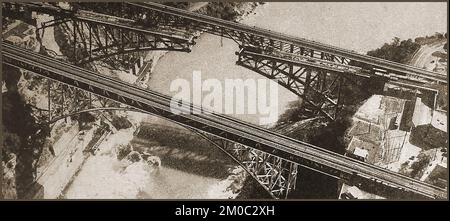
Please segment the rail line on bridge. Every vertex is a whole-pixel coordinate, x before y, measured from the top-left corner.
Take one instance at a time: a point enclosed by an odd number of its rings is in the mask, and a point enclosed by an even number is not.
[[[242,24],[212,17],[156,3],[148,2],[144,3],[127,3],[127,4],[169,15],[186,19],[196,22],[198,26],[193,26],[193,28],[200,28],[201,30],[221,35],[227,32],[236,32],[236,36],[244,34],[251,34],[251,36],[245,36],[249,44],[262,43],[258,46],[269,46],[290,53],[299,53],[304,47],[303,52],[310,48],[320,53],[309,54],[313,57],[320,55],[322,60],[327,54],[332,55],[331,57],[339,57],[366,64],[371,65],[376,68],[384,69],[389,72],[409,74],[419,78],[423,78],[431,81],[438,82],[447,83],[447,78],[434,72],[407,65],[357,53],[356,52],[317,42],[301,38],[256,27],[252,27]],[[211,26],[217,26],[213,29]]]
[[[341,87],[353,83],[349,79],[355,77],[367,79],[377,85],[374,90],[380,90],[382,84],[387,82],[410,91],[418,90],[435,99],[438,91],[432,84],[447,84],[447,78],[443,75],[411,66],[359,54],[355,52],[308,40],[220,19],[192,12],[155,3],[102,3],[100,8],[96,8],[95,3],[76,3],[77,8],[69,10],[40,3],[15,3],[21,6],[33,10],[54,15],[63,18],[70,18],[87,22],[96,22],[117,28],[131,28],[136,32],[150,31],[155,35],[164,35],[170,40],[177,41],[171,33],[177,36],[187,36],[192,35],[192,30],[205,32],[233,39],[242,49],[236,53],[238,57],[236,64],[272,79],[277,79],[279,84],[297,95],[306,101],[304,106],[315,114],[321,114],[331,120],[336,119],[345,102],[345,97],[341,95]],[[174,50],[173,47],[158,48],[156,42],[149,49],[139,43],[131,44],[131,50],[120,50],[120,42],[113,46],[119,47],[116,53],[109,54],[97,57],[102,58],[131,51],[154,50]],[[99,38],[100,45],[99,51],[107,51],[108,47],[103,47]],[[189,51],[189,44],[177,50]],[[92,60],[90,55],[81,62],[88,62]],[[110,35],[114,36],[115,31],[109,31]],[[110,36],[106,35],[106,46]],[[119,36],[111,39],[123,39]]]
[[[59,26],[67,33],[70,47],[64,49],[70,52],[69,60],[79,65],[83,65],[95,61],[102,60],[114,67],[114,64],[118,62],[123,66],[135,65],[131,62],[144,55],[142,52],[153,50],[162,50],[169,51],[190,52],[191,46],[195,44],[194,37],[185,33],[178,33],[150,30],[136,24],[131,20],[88,11],[81,11],[73,13],[54,6],[41,3],[2,3],[2,8],[3,16],[14,18],[21,20],[26,20],[26,14],[28,10],[44,13],[54,16],[54,20],[43,22],[37,30],[44,32],[46,28],[54,26]]]
[[[148,90],[105,76],[100,75],[73,65],[14,46],[7,43],[2,43],[3,63],[12,66],[33,72],[53,80],[57,81],[144,111],[152,113],[167,119],[175,121],[187,127],[192,128],[225,140],[247,146],[266,153],[284,160],[285,162],[298,164],[302,166],[351,183],[355,182],[359,184],[380,186],[417,194],[428,198],[446,198],[447,194],[445,190],[424,182],[348,157],[284,136],[263,128],[226,116],[202,110],[204,114],[173,114],[170,105],[171,97]],[[192,104],[179,107],[179,111],[184,112],[190,109],[200,108]]]
[[[233,39],[240,47],[236,64],[262,75],[271,79],[277,79],[279,84],[300,97],[305,101],[306,112],[316,115],[321,114],[331,120],[335,120],[345,105],[345,96],[341,96],[341,87],[354,83],[354,76],[358,79],[371,82],[373,93],[380,93],[385,83],[389,83],[398,87],[411,91],[418,91],[434,100],[439,92],[433,84],[447,84],[447,78],[443,75],[411,66],[388,61],[332,46],[255,27],[245,25],[155,3],[104,3],[100,4],[90,3],[76,3],[77,8],[69,10],[47,4],[37,3],[16,3],[20,7],[34,11],[51,14],[63,20],[73,19],[74,29],[74,41],[77,42],[76,34],[82,36],[83,23],[112,27],[119,32],[103,28],[106,34],[103,42],[96,34],[94,39],[99,46],[95,50],[91,49],[92,42],[90,34],[92,29],[89,25],[89,37],[84,37],[80,44],[89,55],[77,60],[76,53],[74,60],[78,63],[84,63],[132,52],[138,52],[148,50],[159,50],[190,51],[189,47],[193,44],[192,38],[187,37],[193,35],[192,31],[201,31],[216,35]],[[137,42],[132,40],[123,41],[123,35],[117,35],[121,30],[131,30],[139,35]],[[145,31],[150,32],[155,39],[142,44],[140,34]],[[113,52],[107,52],[109,48],[118,48]],[[158,43],[164,43],[163,47],[158,47]],[[124,44],[129,50],[123,50]],[[176,47],[170,45],[173,41]],[[77,44],[73,44],[76,50]]]

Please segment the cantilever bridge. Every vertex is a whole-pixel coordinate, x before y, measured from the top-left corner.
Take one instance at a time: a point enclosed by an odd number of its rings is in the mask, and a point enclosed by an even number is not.
[[[374,83],[379,82],[384,83],[388,82],[401,88],[418,90],[424,93],[437,93],[432,84],[447,84],[446,76],[414,67],[364,55],[336,47],[234,22],[227,21],[155,3],[117,3],[74,3],[76,9],[69,10],[50,5],[39,3],[3,3],[3,14],[7,16],[26,17],[26,13],[33,11],[50,14],[56,17],[54,21],[43,24],[43,28],[55,25],[65,25],[69,31],[74,52],[70,59],[79,65],[100,59],[112,60],[112,64],[119,62],[126,64],[122,55],[127,54],[136,59],[140,52],[151,50],[165,50],[189,52],[191,47],[195,42],[194,32],[204,32],[232,39],[239,45],[237,64],[272,79],[277,79],[279,84],[301,97],[312,112],[323,115],[331,120],[336,119],[344,103],[340,93],[343,85],[350,84],[355,76],[371,79]]]
[[[64,108],[64,92],[69,88],[76,99],[90,108],[98,101],[110,100],[141,111],[163,117],[194,130],[221,148],[242,165],[275,198],[287,197],[295,186],[295,180],[298,166],[302,166],[351,183],[381,191],[400,191],[431,198],[446,198],[446,190],[367,163],[326,150],[226,116],[213,113],[204,115],[175,115],[170,110],[170,97],[107,77],[81,67],[95,60],[114,61],[124,55],[138,56],[141,52],[151,50],[168,50],[189,52],[194,42],[193,32],[202,31],[230,38],[240,45],[237,64],[257,72],[269,78],[278,79],[280,84],[307,101],[316,113],[320,113],[332,120],[338,116],[342,104],[339,90],[342,85],[349,82],[348,78],[359,77],[395,84],[400,87],[422,91],[426,93],[437,93],[432,84],[447,84],[447,78],[438,74],[413,67],[363,55],[342,49],[257,28],[251,27],[153,3],[109,3],[100,9],[93,3],[78,3],[77,9],[63,9],[52,5],[40,3],[2,3],[4,16],[18,16],[22,18],[30,12],[46,13],[55,17],[55,21],[39,26],[43,29],[48,26],[66,24],[67,29],[72,31],[69,37],[73,44],[73,52],[68,61],[77,66],[43,55],[31,52],[7,43],[2,43],[3,64],[22,69],[44,76],[51,82],[55,82],[63,95],[62,108],[51,110],[49,105],[49,116],[56,116],[69,112],[68,107]],[[193,105],[189,105],[183,108],[200,108]]]

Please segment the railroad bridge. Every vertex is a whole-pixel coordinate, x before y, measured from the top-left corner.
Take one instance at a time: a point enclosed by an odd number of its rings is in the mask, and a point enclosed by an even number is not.
[[[213,113],[205,115],[175,115],[169,110],[170,97],[104,76],[84,68],[91,62],[98,60],[113,63],[118,60],[130,65],[130,60],[121,60],[119,56],[139,57],[142,52],[153,50],[166,50],[188,52],[195,41],[195,32],[205,32],[233,39],[240,47],[237,64],[270,78],[277,79],[280,84],[304,99],[316,114],[321,114],[331,120],[336,118],[343,104],[340,95],[342,85],[350,83],[355,76],[397,85],[404,88],[437,93],[432,84],[448,84],[445,76],[410,66],[358,54],[354,52],[315,42],[190,12],[153,3],[108,3],[100,8],[92,3],[78,3],[75,8],[65,9],[44,3],[2,3],[3,16],[21,16],[31,12],[45,13],[54,16],[55,20],[38,26],[43,30],[50,26],[61,25],[67,29],[73,46],[73,52],[67,61],[77,66],[43,55],[33,53],[7,43],[2,43],[3,64],[32,72],[47,78],[49,98],[48,110],[41,110],[41,118],[51,122],[71,114],[86,111],[124,108],[128,110],[139,111],[160,116],[191,129],[212,142],[243,166],[274,198],[286,198],[295,186],[298,166],[305,167],[359,186],[386,192],[393,191],[433,198],[446,198],[446,191],[426,183],[317,147],[229,117]],[[54,93],[62,94],[56,99],[51,99]],[[183,108],[200,108],[191,104]]]
[[[382,87],[386,83],[396,85],[401,88],[415,90],[434,95],[438,93],[433,84],[447,84],[446,76],[411,66],[359,54],[355,52],[316,42],[237,23],[223,20],[155,3],[122,3],[73,3],[73,9],[64,9],[52,5],[37,3],[3,3],[3,14],[7,16],[26,17],[23,13],[38,12],[53,15],[55,19],[40,26],[40,30],[53,25],[62,25],[70,34],[71,44],[74,48],[69,59],[78,64],[84,64],[101,59],[113,65],[119,61],[124,66],[132,66],[134,61],[146,51],[153,50],[163,50],[189,52],[191,47],[195,42],[195,33],[204,32],[232,39],[241,47],[236,53],[238,57],[236,64],[249,69],[271,79],[277,79],[279,84],[302,98],[314,115],[321,114],[331,120],[336,119],[345,102],[341,94],[341,88],[353,83],[355,79],[369,79],[372,84],[377,83]]]

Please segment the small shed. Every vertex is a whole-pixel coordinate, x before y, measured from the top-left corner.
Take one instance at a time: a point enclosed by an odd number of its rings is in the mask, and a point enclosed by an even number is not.
[[[365,160],[367,159],[369,152],[367,150],[357,147],[355,147],[353,154],[362,158]]]

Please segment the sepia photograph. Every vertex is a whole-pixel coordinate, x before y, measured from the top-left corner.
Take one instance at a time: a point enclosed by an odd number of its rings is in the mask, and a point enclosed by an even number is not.
[[[448,200],[448,2],[255,2],[233,1],[197,2],[174,1],[90,2],[35,1],[19,2],[2,0],[2,38],[1,53],[2,107],[0,200],[254,200],[258,201],[287,200],[389,200]],[[221,211],[191,210],[183,206],[174,210],[175,215],[206,215]],[[254,213],[271,214],[272,208],[264,207]],[[247,214],[248,210],[222,210]]]

